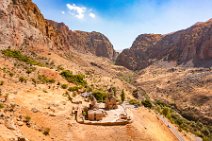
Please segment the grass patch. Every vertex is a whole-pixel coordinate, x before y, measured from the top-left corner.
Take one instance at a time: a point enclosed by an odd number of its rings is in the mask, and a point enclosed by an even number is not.
[[[88,83],[84,80],[85,76],[81,74],[74,75],[71,71],[67,70],[64,70],[66,71],[62,71],[60,74],[61,76],[65,78],[68,82],[73,83],[77,85],[78,85],[84,86]]]
[[[42,75],[38,75],[38,79],[40,82],[44,84],[49,83],[55,83],[55,80],[51,78],[46,77],[48,76]]]
[[[33,59],[32,58],[25,55],[21,53],[21,52],[16,50],[6,49],[7,50],[3,50],[2,52],[5,56],[17,59],[18,60],[24,62],[28,64],[33,65],[43,66],[41,63]]]

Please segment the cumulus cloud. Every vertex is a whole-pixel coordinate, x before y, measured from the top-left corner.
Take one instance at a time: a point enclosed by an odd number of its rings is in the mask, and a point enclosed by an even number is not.
[[[86,7],[76,6],[78,5],[72,4],[68,4],[66,5],[68,9],[69,9],[71,14],[75,16],[75,17],[79,19],[83,19],[85,15],[86,9]]]
[[[76,18],[81,20],[83,19],[87,19],[85,18],[89,17],[93,19],[97,18],[96,17],[96,14],[94,13],[92,9],[82,6],[79,6],[75,4],[66,4],[67,7],[69,11],[67,12]],[[65,11],[62,11],[62,14],[65,14]]]
[[[90,12],[89,15],[91,18],[96,18],[96,15],[94,13]]]

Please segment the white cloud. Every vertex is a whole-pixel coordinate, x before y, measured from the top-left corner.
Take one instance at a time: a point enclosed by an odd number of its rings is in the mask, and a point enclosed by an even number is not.
[[[83,19],[85,15],[86,9],[86,7],[81,7],[74,4],[68,4],[66,5],[70,11],[71,14],[75,16],[75,17],[79,19]]]
[[[61,11],[61,12],[64,16],[65,12],[65,11]]]
[[[95,14],[91,12],[90,14],[89,12],[89,16],[92,18],[96,18],[96,15]]]

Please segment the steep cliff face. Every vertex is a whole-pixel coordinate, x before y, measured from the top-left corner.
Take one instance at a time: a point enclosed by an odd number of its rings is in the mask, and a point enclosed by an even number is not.
[[[137,38],[130,49],[124,51],[119,55],[117,59],[116,64],[121,65],[133,70],[137,70],[145,68],[151,64],[159,60],[170,61],[174,61],[178,65],[198,67],[212,67],[212,19],[204,23],[199,23],[185,30],[183,30],[167,35],[161,36],[155,40],[154,39],[152,44],[147,42],[145,38]],[[144,45],[143,42],[148,43]],[[141,35],[142,37],[146,35]]]
[[[119,65],[125,66],[127,68],[133,70],[135,70],[143,68],[149,65],[150,64],[148,61],[148,54],[146,54],[147,50],[151,47],[155,45],[157,42],[161,40],[162,36],[163,35],[157,34],[142,34],[137,37],[132,46],[130,49],[126,49],[121,53],[119,55],[116,60],[116,64]]]
[[[115,58],[116,53],[112,45],[108,39],[104,35],[100,33],[94,32],[71,31],[65,24],[61,23],[56,23],[56,22],[44,19],[43,15],[41,13],[36,5],[30,0],[7,0],[9,1],[0,0],[0,36],[0,44],[2,49],[10,47],[17,48],[32,47],[36,48],[37,47],[46,47],[52,49],[58,49],[61,51],[68,52],[69,49],[72,48],[80,52],[85,53],[89,52],[97,56],[106,57],[112,60]]]

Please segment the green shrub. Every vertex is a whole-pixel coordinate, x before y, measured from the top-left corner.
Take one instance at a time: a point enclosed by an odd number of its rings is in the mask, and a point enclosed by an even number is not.
[[[37,69],[34,67],[28,67],[30,68],[26,68],[26,73],[29,74],[35,71]]]
[[[24,122],[25,122],[27,123],[31,121],[31,117],[29,116],[25,116]]]
[[[51,78],[46,77],[48,76],[42,75],[38,75],[38,79],[41,83],[45,84],[46,83],[55,83],[55,80]]]
[[[141,102],[143,103],[142,104],[145,106],[143,107],[152,108],[153,105],[152,104],[150,100],[145,100]]]
[[[51,128],[44,128],[43,130],[43,134],[46,136],[49,135],[50,129]]]
[[[73,83],[77,85],[81,85],[84,86],[88,83],[84,80],[84,75],[81,74],[75,75],[70,71],[68,70],[66,70],[62,72],[61,71],[60,75],[65,78],[68,82]]]
[[[97,90],[92,93],[92,94],[96,99],[98,102],[104,102],[104,101],[106,98],[108,94],[105,92],[101,90]]]
[[[121,101],[124,102],[125,100],[125,94],[124,90],[122,90],[121,95]]]
[[[140,105],[141,104],[138,100],[134,99],[131,99],[129,102],[129,104],[134,105]]]
[[[112,87],[111,89],[112,89],[114,96],[118,95],[117,94],[117,90],[116,87]]]
[[[0,81],[0,85],[1,87],[4,83],[4,81]]]
[[[75,87],[70,87],[69,86],[68,91],[75,92],[73,91],[77,91],[82,88],[78,86],[73,86]]]
[[[0,105],[0,109],[4,108],[4,106],[1,102]]]
[[[20,77],[19,80],[21,83],[26,83],[27,81],[27,79],[23,77]]]
[[[44,66],[42,64],[31,58],[27,56],[22,54],[21,52],[16,50],[6,49],[7,50],[3,50],[2,52],[5,56],[17,59],[18,60],[24,62],[28,64],[33,65]]]
[[[66,89],[68,88],[68,85],[67,84],[63,84],[62,83],[61,88]]]
[[[93,89],[91,89],[93,88],[89,86],[85,86],[87,92],[92,92]]]

